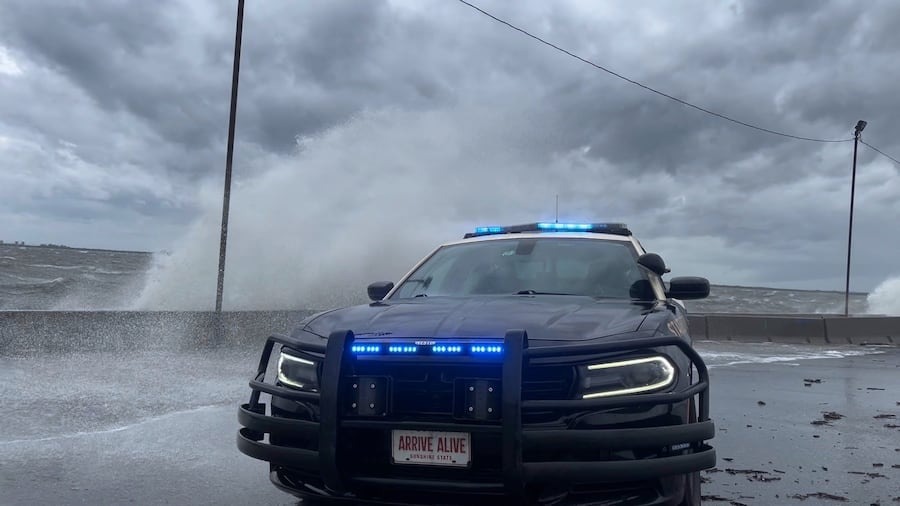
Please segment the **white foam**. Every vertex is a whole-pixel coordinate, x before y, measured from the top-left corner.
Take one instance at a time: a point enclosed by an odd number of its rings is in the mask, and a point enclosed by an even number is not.
[[[745,345],[752,346],[752,350],[742,351],[733,349],[725,350],[706,350],[701,343],[699,353],[707,364],[708,368],[725,367],[746,364],[760,364],[783,363],[794,366],[797,361],[823,359],[838,359],[850,357],[884,353],[883,350],[875,348],[853,349],[804,349],[790,345],[774,345],[770,343],[763,344]]]
[[[49,264],[24,264],[28,267],[41,268],[49,269],[70,270],[75,270],[84,269],[88,267],[86,266],[77,265],[73,266],[57,265]]]
[[[35,287],[40,287],[56,285],[65,283],[67,279],[60,277],[48,279],[31,278],[13,275],[9,276],[20,281],[20,283],[3,284],[3,286],[20,288]]]
[[[868,313],[873,314],[900,316],[900,276],[895,276],[887,279],[877,286],[867,297],[868,307]]]
[[[95,273],[105,275],[117,275],[134,274],[139,271],[132,271],[108,270],[100,268],[92,267],[91,266],[90,270]]]

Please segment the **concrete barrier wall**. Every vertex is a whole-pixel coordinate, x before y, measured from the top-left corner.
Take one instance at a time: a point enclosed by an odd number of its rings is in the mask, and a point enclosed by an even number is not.
[[[271,333],[288,333],[302,319],[316,311],[310,310],[291,311],[240,311],[223,313],[223,333],[221,341],[216,341],[215,315],[211,312],[52,311],[0,311],[0,355],[34,354],[43,352],[122,351],[130,349],[192,349],[211,345],[232,346],[260,346]],[[689,319],[691,333],[696,340],[825,344],[900,344],[900,317],[868,316],[800,315],[693,314]]]
[[[214,344],[224,346],[261,346],[271,333],[289,333],[300,320],[315,312],[311,310],[294,311],[240,311],[222,313],[223,332],[220,340],[216,340],[216,318],[213,312],[180,311],[176,312],[100,311],[0,311],[0,355],[14,355],[47,352],[107,351],[122,351],[130,349],[154,350],[188,349],[208,346]]]
[[[706,315],[707,334],[715,337],[746,341],[764,341],[774,337],[791,342],[801,343],[816,340],[824,340],[825,326],[823,318],[805,317],[771,317]]]
[[[690,332],[694,339],[708,339],[708,334],[707,323],[705,315],[688,315],[688,323]]]
[[[874,316],[862,318],[858,317],[848,318],[833,317],[825,318],[826,334],[826,339],[835,342],[848,341],[854,344],[865,344],[874,342],[900,344],[900,318],[894,317],[878,317]]]
[[[803,344],[876,344],[893,345],[900,344],[900,317],[875,316],[809,315],[694,314],[688,318],[691,332],[695,339],[706,339],[727,341],[792,343]]]

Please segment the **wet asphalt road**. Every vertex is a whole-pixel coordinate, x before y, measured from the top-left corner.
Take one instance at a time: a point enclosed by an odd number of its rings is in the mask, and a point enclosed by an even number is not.
[[[0,397],[5,401],[0,416],[0,504],[298,504],[298,500],[274,488],[268,480],[266,464],[241,455],[235,448],[236,406],[248,396],[247,382],[258,358],[256,350],[179,355],[156,353],[71,355],[16,358],[0,357]],[[843,347],[830,348],[705,342],[697,345],[712,368],[712,415],[716,422],[719,466],[704,475],[704,504],[899,504],[900,494],[900,348]]]

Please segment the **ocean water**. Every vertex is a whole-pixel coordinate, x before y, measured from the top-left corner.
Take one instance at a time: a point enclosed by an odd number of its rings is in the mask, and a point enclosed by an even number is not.
[[[146,273],[152,264],[153,255],[148,253],[12,245],[4,244],[0,246],[0,310],[53,310],[62,309],[81,310],[120,309],[142,289]]]
[[[159,258],[152,253],[9,245],[4,243],[0,248],[0,310],[86,310],[153,309],[136,307],[135,302],[143,290]],[[818,291],[713,285],[709,299],[685,302],[691,312],[703,313],[813,314],[818,313],[843,313],[844,293],[839,291]],[[850,310],[853,314],[871,313],[872,301],[867,293],[851,293]],[[339,299],[347,303],[365,303],[365,286],[370,280],[361,280],[358,292]],[[214,282],[208,286],[210,305],[214,304],[216,287]],[[878,307],[880,313],[889,313],[883,307]],[[309,309],[324,309],[335,304],[324,304],[325,307]],[[885,288],[877,294],[883,299]],[[888,290],[894,285],[885,284]],[[194,281],[185,279],[184,284]],[[228,276],[226,271],[226,289]]]

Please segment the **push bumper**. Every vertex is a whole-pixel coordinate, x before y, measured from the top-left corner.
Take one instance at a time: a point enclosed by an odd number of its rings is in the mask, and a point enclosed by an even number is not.
[[[355,337],[351,331],[334,332],[326,342],[301,342],[284,336],[272,335],[265,344],[255,379],[250,380],[251,402],[239,406],[237,445],[242,454],[271,463],[274,483],[299,495],[314,494],[327,499],[371,495],[392,496],[384,491],[397,491],[397,497],[410,493],[473,494],[523,498],[545,488],[617,487],[669,479],[716,466],[716,452],[706,441],[714,438],[715,426],[709,418],[709,373],[700,355],[680,337],[651,337],[621,342],[529,348],[525,331],[508,331],[505,337],[499,389],[502,416],[494,416],[493,423],[435,422],[347,417],[343,404],[346,400],[346,372],[354,358],[349,352]],[[677,391],[592,399],[522,400],[523,369],[529,362],[588,356],[663,347],[680,350],[698,372],[697,382]],[[347,465],[367,457],[342,451],[340,441],[355,431],[381,434],[388,441],[392,430],[467,432],[492,444],[500,464],[493,471],[441,470],[442,474],[409,473],[408,466],[401,471],[385,472],[393,466],[388,462],[373,464],[372,472],[361,471],[359,465]],[[623,408],[649,408],[683,403],[699,395],[696,422],[621,428],[550,428],[523,423],[523,417],[531,412],[585,413]],[[322,364],[320,392],[300,391],[265,382],[267,365],[276,343],[306,354]],[[272,398],[296,401],[318,408],[304,419],[266,414],[266,405],[258,401],[261,393],[271,394]],[[567,458],[546,459],[547,452]],[[663,496],[657,495],[645,504],[655,504]],[[313,486],[305,489],[292,481]]]

